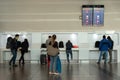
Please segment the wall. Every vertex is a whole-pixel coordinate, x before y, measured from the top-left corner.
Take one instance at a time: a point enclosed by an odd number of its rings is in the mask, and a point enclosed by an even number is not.
[[[32,40],[31,53],[31,58],[32,62],[35,62],[36,60],[40,60],[40,56],[41,52],[40,54],[41,50],[40,52],[41,39],[41,33],[39,32],[33,32],[32,35]]]
[[[41,31],[50,32],[64,32],[87,31],[106,30],[111,30],[120,31],[119,29],[120,21],[120,0],[0,0],[0,31],[4,32],[5,31],[26,31],[24,32],[38,31],[43,32]],[[105,5],[105,21],[104,26],[100,27],[84,27],[81,25],[81,21],[79,18],[79,17],[81,14],[81,6],[84,4],[101,4]]]

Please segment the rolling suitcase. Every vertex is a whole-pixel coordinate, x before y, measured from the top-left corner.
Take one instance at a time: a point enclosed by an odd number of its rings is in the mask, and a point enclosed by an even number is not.
[[[43,64],[47,64],[46,55],[47,54],[41,54],[40,57],[40,63]]]
[[[47,59],[48,69],[50,66],[50,56],[48,54]]]

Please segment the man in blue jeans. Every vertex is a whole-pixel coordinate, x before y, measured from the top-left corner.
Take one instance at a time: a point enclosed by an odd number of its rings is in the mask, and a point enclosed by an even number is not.
[[[66,44],[66,50],[67,60],[68,64],[70,62],[69,59],[69,53],[71,56],[71,61],[73,58],[72,49],[73,45],[69,39],[68,42]]]
[[[103,38],[100,42],[99,48],[100,52],[100,54],[99,59],[97,63],[100,64],[101,58],[103,55],[104,53],[105,55],[105,59],[104,63],[106,64],[108,55],[108,50],[111,46],[111,43],[107,40],[105,35],[103,35]]]
[[[16,34],[14,39],[12,39],[10,47],[11,51],[11,52],[13,56],[10,61],[9,64],[10,66],[12,62],[13,66],[13,67],[17,67],[17,65],[15,63],[17,55],[18,46],[17,41],[19,37],[19,34]]]

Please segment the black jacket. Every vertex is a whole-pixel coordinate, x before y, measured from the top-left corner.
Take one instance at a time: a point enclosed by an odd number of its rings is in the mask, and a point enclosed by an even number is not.
[[[110,50],[111,49],[112,51],[114,44],[113,40],[109,40],[111,44]]]
[[[66,50],[71,50],[73,46],[74,45],[70,42],[67,42],[66,45]]]
[[[23,49],[20,49],[26,52],[28,52],[29,44],[28,42],[24,41],[23,43],[22,41],[21,48]]]
[[[10,46],[11,51],[12,50],[16,50],[17,52],[18,47],[18,43],[16,42],[18,42],[15,38],[13,39],[12,40]]]
[[[58,48],[58,42],[56,40],[52,46],[55,48]],[[48,44],[51,45],[51,42]]]

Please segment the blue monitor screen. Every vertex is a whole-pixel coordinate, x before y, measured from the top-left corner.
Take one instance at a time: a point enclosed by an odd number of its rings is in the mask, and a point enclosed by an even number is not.
[[[93,15],[92,14],[93,10],[91,9],[94,9],[90,6],[83,6],[82,11],[82,25],[83,25],[87,26],[92,25],[92,19]]]
[[[82,25],[85,26],[100,26],[104,25],[104,5],[83,5],[82,8]]]
[[[93,22],[93,25],[96,26],[100,26],[104,25],[104,7],[94,7]]]

